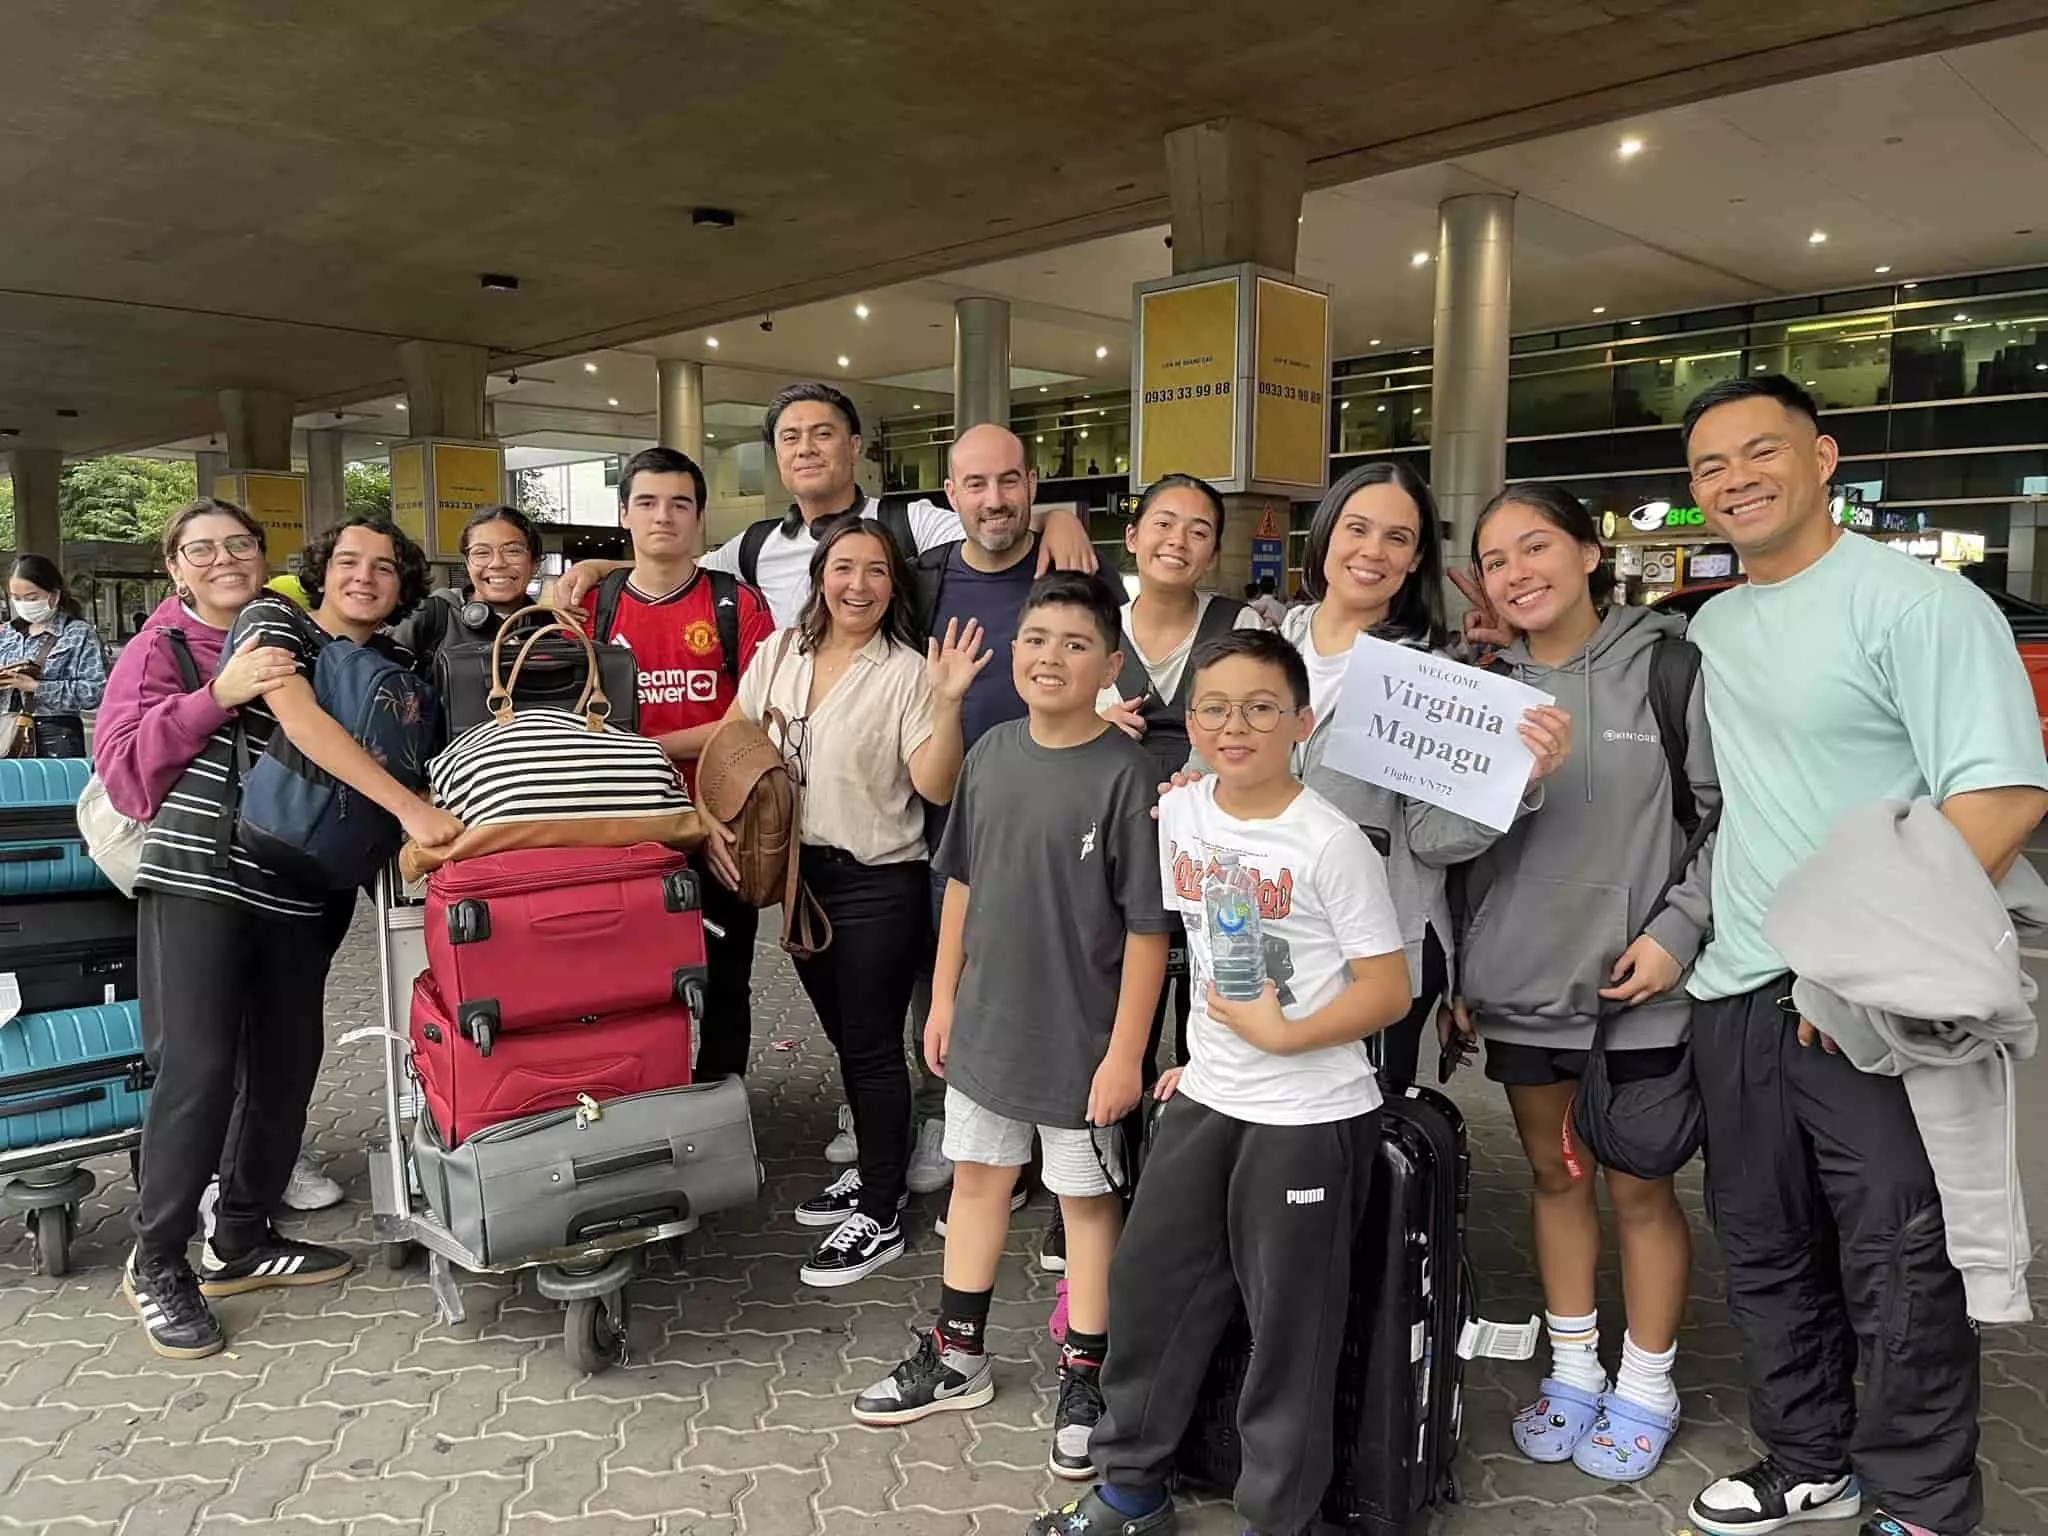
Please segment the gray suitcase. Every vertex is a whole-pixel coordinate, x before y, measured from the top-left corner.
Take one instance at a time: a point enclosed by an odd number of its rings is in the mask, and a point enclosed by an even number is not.
[[[540,1255],[749,1203],[758,1196],[761,1179],[745,1086],[737,1077],[718,1082],[658,1091],[541,1113],[485,1128],[451,1150],[423,1111],[412,1137],[417,1169],[426,1203],[460,1243],[488,1267],[516,1264]]]

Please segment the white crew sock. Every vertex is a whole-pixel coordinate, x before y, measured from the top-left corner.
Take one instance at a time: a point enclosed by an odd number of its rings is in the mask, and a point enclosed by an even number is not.
[[[1676,1416],[1681,1402],[1672,1381],[1672,1369],[1676,1352],[1676,1344],[1659,1353],[1644,1350],[1630,1335],[1625,1335],[1622,1363],[1614,1384],[1614,1395],[1664,1416]]]
[[[1553,1355],[1551,1378],[1594,1396],[1607,1390],[1608,1382],[1598,1356],[1598,1318],[1595,1312],[1581,1317],[1567,1317],[1546,1311],[1545,1318]]]

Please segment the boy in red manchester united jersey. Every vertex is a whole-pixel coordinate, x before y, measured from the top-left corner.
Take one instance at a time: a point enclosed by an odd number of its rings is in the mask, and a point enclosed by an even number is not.
[[[629,646],[637,663],[639,732],[658,741],[679,767],[694,796],[696,760],[736,696],[738,678],[774,624],[766,601],[754,587],[697,567],[706,484],[701,468],[685,454],[658,446],[635,455],[624,465],[619,484],[620,521],[632,538],[634,565],[621,586],[617,577],[586,595],[582,604],[596,640]],[[750,974],[758,917],[700,865],[709,970],[705,1014],[699,1021],[695,1077],[706,1081],[746,1071],[751,1036]],[[721,633],[736,637],[737,654],[729,656]],[[728,603],[737,615],[719,612]]]

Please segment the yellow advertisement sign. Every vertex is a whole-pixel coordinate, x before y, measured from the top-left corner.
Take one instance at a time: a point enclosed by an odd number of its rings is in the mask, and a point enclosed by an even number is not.
[[[304,478],[294,473],[254,471],[231,471],[216,477],[211,494],[242,506],[264,529],[267,561],[274,571],[295,570],[306,541],[307,490]]]
[[[1168,473],[1185,473],[1223,482],[1235,477],[1237,345],[1239,279],[1231,276],[1213,281],[1141,294],[1139,302],[1140,355],[1139,483],[1149,485]]]
[[[475,510],[503,503],[503,451],[496,447],[437,442],[432,443],[433,539],[429,554],[436,559],[457,558],[461,529]]]
[[[402,530],[423,546],[426,542],[426,504],[427,500],[426,445],[421,443],[407,443],[395,446],[390,456],[390,482],[394,520]]]
[[[1255,481],[1317,487],[1325,483],[1328,464],[1328,296],[1261,276],[1256,285],[1252,477]]]

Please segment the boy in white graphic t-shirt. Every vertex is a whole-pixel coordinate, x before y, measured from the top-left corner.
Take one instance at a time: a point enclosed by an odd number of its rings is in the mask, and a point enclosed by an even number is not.
[[[1377,1157],[1381,1098],[1363,1040],[1406,1014],[1411,1000],[1400,931],[1379,856],[1361,829],[1291,775],[1290,752],[1312,729],[1308,680],[1300,653],[1276,634],[1245,629],[1205,643],[1193,657],[1187,728],[1211,775],[1161,801],[1159,844],[1166,904],[1186,919],[1196,996],[1188,1066],[1160,1081],[1166,1105],[1111,1274],[1111,1350],[1101,1380],[1106,1410],[1090,1442],[1099,1483],[1082,1500],[1033,1521],[1031,1536],[1163,1536],[1176,1523],[1167,1478],[1213,1352],[1242,1295],[1257,1341],[1237,1409],[1244,1465],[1235,1493],[1239,1513],[1260,1532],[1291,1533],[1310,1528],[1331,1472],[1330,1425],[1349,1294],[1351,1247]],[[1203,882],[1214,858],[1231,853],[1256,877],[1267,982],[1258,1000],[1232,1003],[1217,994],[1203,911]]]

